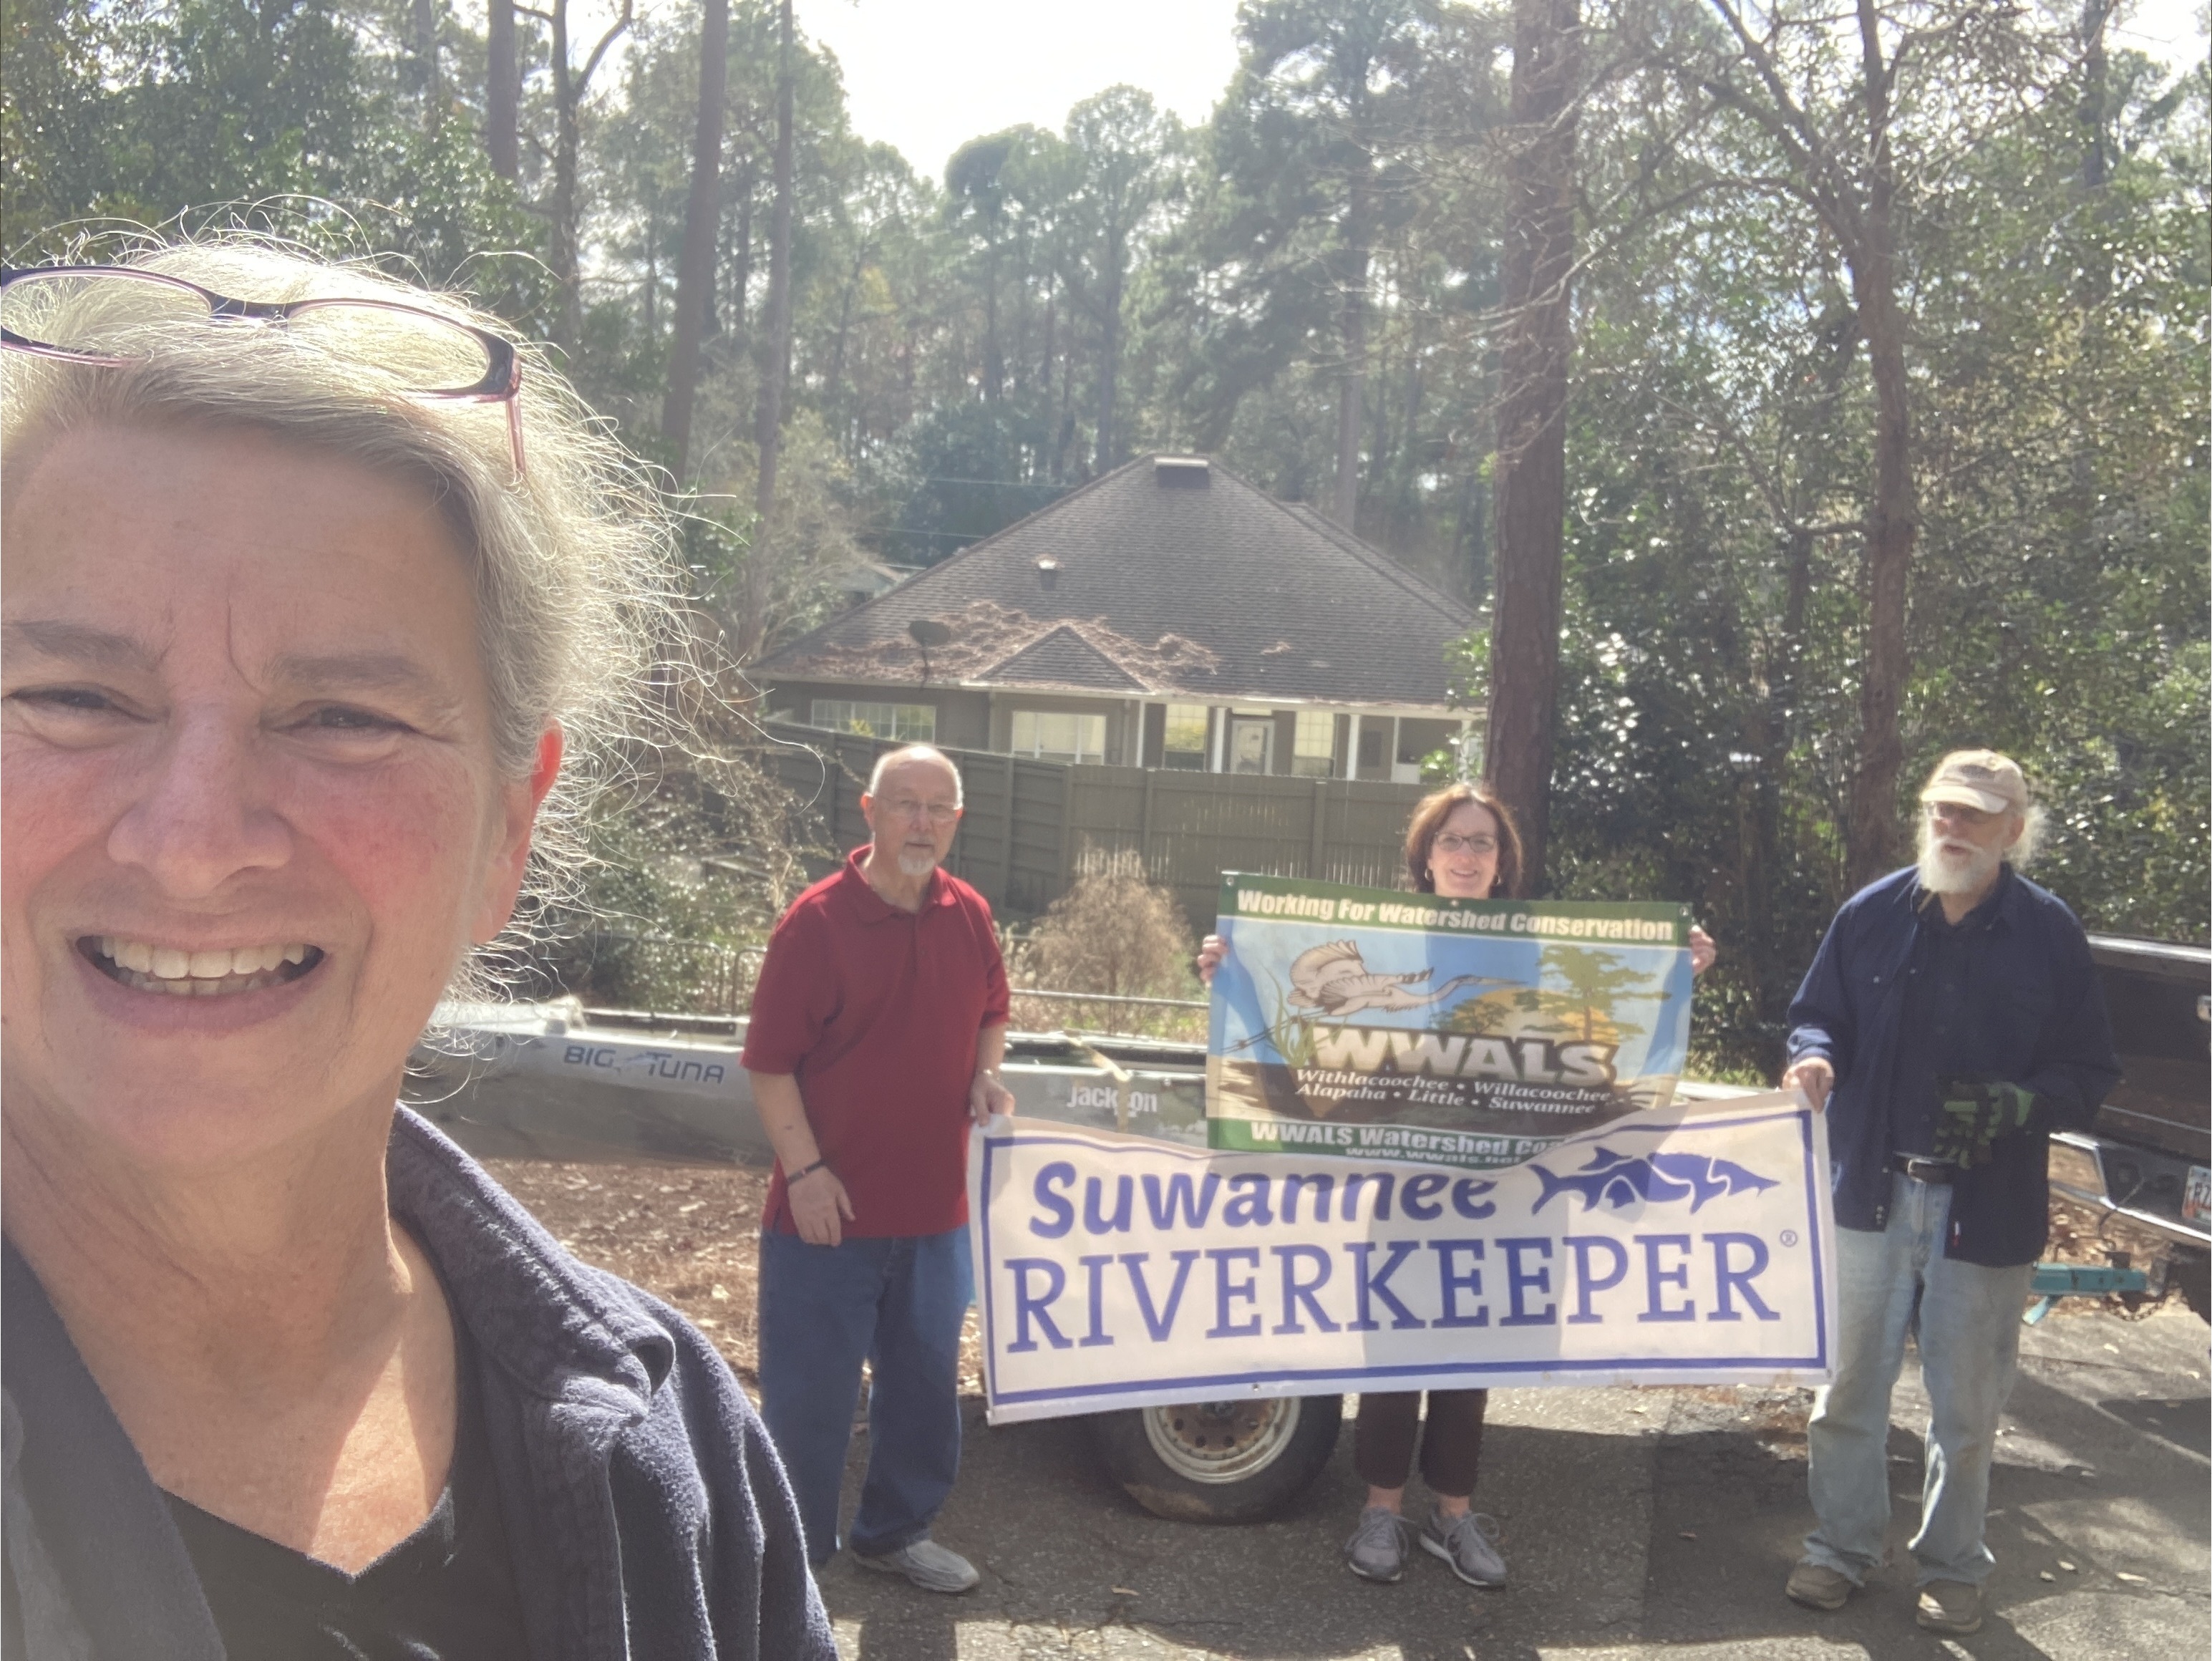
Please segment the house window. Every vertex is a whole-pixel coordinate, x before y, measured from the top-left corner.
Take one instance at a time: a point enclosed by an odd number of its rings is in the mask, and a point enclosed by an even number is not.
[[[1098,763],[1103,760],[1106,723],[1104,714],[1050,711],[1015,710],[1012,715],[1012,753],[1054,761]]]
[[[934,742],[936,710],[933,706],[844,700],[813,699],[810,724],[815,727],[904,742]]]
[[[1204,705],[1170,703],[1166,706],[1163,767],[1203,771],[1207,768],[1208,711]]]
[[[1334,772],[1335,715],[1329,711],[1302,710],[1297,714],[1291,773],[1302,776],[1328,777]]]

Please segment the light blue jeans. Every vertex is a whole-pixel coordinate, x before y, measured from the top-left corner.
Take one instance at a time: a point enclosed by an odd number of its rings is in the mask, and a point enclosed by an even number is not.
[[[1920,1526],[1909,1544],[1922,1585],[1936,1579],[1979,1584],[1995,1567],[1984,1535],[1995,1433],[2015,1374],[2022,1316],[2034,1266],[1991,1268],[1947,1259],[1943,1251],[1952,1189],[1895,1174],[1886,1231],[1836,1230],[1839,1335],[1836,1379],[1816,1395],[1808,1429],[1809,1491],[1819,1526],[1806,1540],[1806,1557],[1860,1582],[1882,1561],[1891,1502],[1887,1453],[1892,1390],[1901,1368],[1908,1333],[1917,1341],[1929,1408]]]

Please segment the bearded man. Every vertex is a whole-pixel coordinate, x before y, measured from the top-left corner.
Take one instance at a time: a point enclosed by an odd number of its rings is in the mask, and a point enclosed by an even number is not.
[[[988,906],[975,890],[941,869],[962,814],[960,774],[942,751],[918,744],[884,754],[860,801],[872,840],[796,899],[773,931],[754,998],[743,1061],[777,1162],[764,1209],[759,1270],[758,1336],[762,1414],[793,1482],[811,1560],[818,1570],[838,1551],[841,1488],[864,1360],[871,1370],[868,1467],[849,1539],[856,1561],[937,1592],[962,1593],[980,1578],[968,1561],[928,1537],[955,1480],[960,1451],[957,1346],[972,1288],[964,1192],[968,1127],[1014,1105],[999,1077],[1009,1011],[1008,985]]]
[[[1808,1487],[1818,1524],[1786,1585],[1790,1598],[1816,1609],[1838,1608],[1884,1559],[1890,1494],[1886,1462],[1890,1400],[1909,1333],[1916,1339],[1930,1409],[1920,1523],[1907,1548],[1917,1562],[1918,1625],[1938,1634],[1972,1634],[1981,1623],[1981,1585],[1995,1565],[1984,1537],[1990,1471],[1999,1417],[2012,1384],[2032,1269],[2047,1238],[2046,1133],[2056,1128],[2084,1129],[2119,1075],[2106,1013],[2081,927],[2063,902],[2017,873],[2033,849],[2041,816],[2014,762],[1986,750],[1947,755],[1923,790],[1918,863],[1871,884],[1839,910],[1792,1005],[1785,1079],[1826,1111],[1834,1181],[1839,1339],[1834,1382],[1817,1394],[1808,1431]]]

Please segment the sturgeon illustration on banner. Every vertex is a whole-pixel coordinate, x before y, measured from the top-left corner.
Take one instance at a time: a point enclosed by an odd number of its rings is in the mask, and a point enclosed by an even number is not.
[[[1814,1384],[1828,1381],[1835,1339],[1833,1250],[1826,1124],[1796,1091],[1654,1108],[1581,1133],[1522,1165],[1486,1171],[1326,1153],[1218,1153],[1043,1121],[999,1118],[971,1135],[969,1184],[987,1393],[993,1423],[1208,1398],[1499,1385],[1729,1383]]]
[[[1285,878],[1225,874],[1217,928],[1229,951],[1212,980],[1206,1086],[1209,1146],[1227,1151],[1298,1149],[1316,1153],[1408,1159],[1484,1170],[1519,1164],[1567,1136],[1632,1111],[1667,1105],[1686,1057],[1692,983],[1687,908],[1674,904],[1469,901]]]

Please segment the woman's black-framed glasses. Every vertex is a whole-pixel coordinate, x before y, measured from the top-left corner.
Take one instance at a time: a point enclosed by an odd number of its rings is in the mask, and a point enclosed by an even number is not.
[[[236,300],[177,277],[127,266],[74,265],[0,269],[0,346],[62,361],[124,368],[141,359],[145,332],[180,321],[279,326],[322,350],[373,368],[409,398],[503,404],[516,478],[524,474],[524,451],[519,400],[522,364],[514,344],[496,334],[402,301],[337,297],[275,302]]]
[[[1496,838],[1485,835],[1464,836],[1449,832],[1440,832],[1433,838],[1433,850],[1448,855],[1466,851],[1480,856],[1495,854],[1499,847]]]

